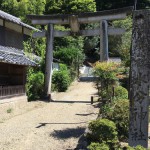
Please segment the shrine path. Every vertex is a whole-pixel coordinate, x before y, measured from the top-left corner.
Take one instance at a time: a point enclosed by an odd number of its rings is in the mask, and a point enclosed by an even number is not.
[[[49,103],[43,102],[38,103],[42,103],[41,107],[35,107],[31,110],[23,113],[19,115],[14,116],[3,122],[0,122],[0,150],[67,150],[65,149],[72,150],[76,147],[81,136],[84,132],[90,120],[96,119],[98,112],[98,108],[96,108],[90,104],[90,99],[91,95],[96,93],[97,90],[94,88],[93,83],[87,82],[75,82],[69,89],[66,93],[56,93],[52,96],[54,101]]]

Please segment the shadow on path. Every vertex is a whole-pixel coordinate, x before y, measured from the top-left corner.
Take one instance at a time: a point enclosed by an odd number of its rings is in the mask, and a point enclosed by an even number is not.
[[[74,115],[83,116],[88,116],[96,113],[89,113],[87,114],[76,114]]]
[[[73,101],[61,100],[51,100],[51,102],[56,103],[92,103],[89,101]]]
[[[38,123],[40,124],[36,127],[34,128],[39,128],[43,127],[47,125],[60,124],[60,125],[63,124],[84,124],[88,122],[79,122],[77,123]]]
[[[65,139],[72,138],[72,137],[77,138],[81,136],[85,131],[85,128],[84,127],[81,127],[77,128],[69,128],[62,130],[56,130],[49,135],[52,136],[55,138],[61,139]]]

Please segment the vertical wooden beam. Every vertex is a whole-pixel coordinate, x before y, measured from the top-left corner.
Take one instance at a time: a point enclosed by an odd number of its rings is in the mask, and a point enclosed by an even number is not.
[[[22,76],[22,84],[25,85],[26,83],[26,77],[27,67],[25,66],[23,67]]]
[[[108,59],[108,25],[106,20],[102,20],[100,23],[100,61],[107,61]]]
[[[54,28],[53,24],[48,24],[47,37],[47,41],[46,56],[46,62],[45,77],[45,93],[47,97],[48,95],[49,99],[51,99],[51,86],[52,74],[52,70],[53,54],[53,49],[54,33]]]
[[[148,146],[148,120],[149,96],[150,66],[150,27],[149,29],[150,21],[150,11],[148,10],[143,10],[139,11],[135,11],[133,17],[133,28],[132,43],[131,60],[130,81],[130,118],[129,139],[129,145],[132,146],[143,145],[146,149]]]

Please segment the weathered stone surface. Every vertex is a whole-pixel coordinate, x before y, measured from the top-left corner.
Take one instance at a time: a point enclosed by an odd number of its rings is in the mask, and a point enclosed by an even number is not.
[[[102,20],[100,24],[100,61],[108,61],[108,24],[106,20]]]
[[[53,54],[53,49],[54,33],[54,28],[53,24],[49,24],[48,26],[47,41],[46,56],[46,62],[45,77],[45,92],[46,96],[47,96],[49,97],[51,93],[51,88],[52,74],[52,70]]]
[[[135,11],[133,15],[133,30],[132,41],[131,62],[130,83],[130,119],[129,140],[129,145],[132,146],[141,145],[147,148],[148,146],[148,117],[149,97],[149,93],[150,73],[150,27],[149,29],[150,23],[150,11],[148,10],[141,10],[139,11]]]

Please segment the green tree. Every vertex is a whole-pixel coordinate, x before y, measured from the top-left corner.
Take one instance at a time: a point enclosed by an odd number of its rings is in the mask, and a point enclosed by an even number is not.
[[[129,16],[124,20],[120,20],[112,22],[114,23],[112,24],[116,27],[124,28],[126,31],[120,38],[120,40],[117,40],[120,42],[117,42],[116,48],[122,59],[126,66],[129,66],[130,64],[130,53],[132,33],[132,18],[133,17]],[[114,38],[113,40],[115,44],[116,39]]]
[[[72,13],[87,12],[91,12],[96,11],[96,4],[94,0],[70,0],[72,1],[68,0],[47,0],[45,8],[45,14],[65,14]]]
[[[96,2],[97,11],[107,10],[112,9],[122,8],[123,7],[134,6],[135,0],[118,0],[120,1],[112,0],[95,0]],[[138,0],[137,3],[137,9],[143,9],[150,8],[150,4],[149,0]]]
[[[1,0],[0,5],[0,9],[8,13],[10,13],[10,14],[20,18],[24,21],[27,22],[26,15],[29,14],[43,14],[43,13],[45,9],[46,0],[31,0],[33,1],[27,0]]]
[[[45,39],[34,39],[30,38],[28,41],[24,42],[24,50],[26,55],[35,61],[38,61],[39,66],[37,67],[29,67],[27,70],[27,81],[26,88],[29,101],[30,100],[38,99],[42,97],[44,92],[44,82],[45,64],[45,50],[46,46]],[[32,54],[32,55],[29,54],[33,53]],[[40,57],[37,57],[38,55]],[[34,53],[35,55],[33,55]],[[35,56],[36,54],[37,56]]]

